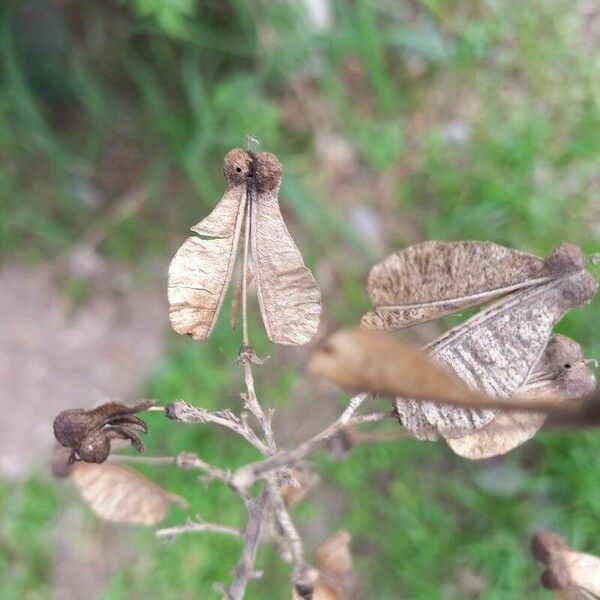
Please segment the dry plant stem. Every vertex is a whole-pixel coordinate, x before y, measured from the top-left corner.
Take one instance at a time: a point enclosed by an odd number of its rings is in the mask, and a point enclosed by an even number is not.
[[[257,480],[262,478],[269,472],[293,465],[323,446],[326,442],[337,434],[342,429],[353,423],[352,419],[355,413],[367,398],[369,394],[360,394],[353,397],[346,408],[336,421],[310,439],[291,450],[278,453],[259,462],[253,463],[240,468],[233,475],[233,482],[241,489],[246,489]],[[389,415],[389,413],[376,413],[380,415]]]
[[[248,273],[248,257],[250,242],[251,221],[252,211],[252,199],[249,195],[246,200],[245,223],[242,268],[242,329],[243,345],[240,353],[239,360],[243,366],[245,384],[247,392],[244,398],[246,407],[253,415],[261,425],[270,454],[276,452],[276,447],[272,429],[272,412],[271,410],[266,415],[257,399],[251,365],[255,357],[254,350],[250,347],[248,328],[247,301]]]
[[[228,589],[224,591],[223,600],[243,600],[247,584],[255,575],[254,567],[262,526],[265,519],[269,502],[269,492],[264,488],[258,499],[251,500],[247,505],[248,515],[246,527],[243,534],[243,548],[241,557],[234,571],[234,580]]]
[[[212,533],[216,533],[238,537],[242,537],[242,532],[236,528],[216,523],[204,522],[196,522],[190,521],[184,525],[161,529],[156,532],[156,536],[161,539],[172,539],[178,535],[192,533],[202,533],[207,532]]]
[[[227,428],[248,441],[252,445],[263,454],[268,454],[268,448],[266,444],[260,440],[254,431],[248,424],[244,416],[238,417],[231,411],[227,410],[210,412],[203,408],[193,406],[183,401],[176,401],[168,405],[167,417],[183,423],[212,423]]]
[[[305,561],[303,544],[299,534],[289,514],[279,490],[276,477],[270,477],[266,482],[266,487],[269,493],[270,502],[282,532],[288,544],[294,569],[292,575],[292,579],[294,583],[300,582],[309,567]]]

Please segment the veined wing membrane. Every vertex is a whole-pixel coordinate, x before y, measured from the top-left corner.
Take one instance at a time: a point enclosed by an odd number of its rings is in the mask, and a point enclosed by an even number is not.
[[[597,285],[590,273],[581,271],[514,294],[486,309],[444,335],[426,348],[430,355],[451,370],[470,386],[491,396],[510,397],[527,379],[537,363],[549,339],[552,328],[568,310],[588,303],[593,296]],[[498,411],[465,409],[427,402],[416,404],[414,400],[397,399],[396,408],[403,425],[418,437],[431,438],[431,430],[421,434],[423,416],[428,424],[446,438],[461,437],[486,425],[493,419]],[[417,423],[415,414],[421,417]]]
[[[211,214],[191,229],[198,234],[217,237],[209,239],[192,236],[187,239],[174,256],[169,267],[168,284],[169,315],[173,329],[178,333],[190,335],[196,340],[205,340],[211,333],[215,324],[232,274],[246,202],[246,186],[242,183],[229,188]]]
[[[552,336],[540,360],[527,380],[512,397],[516,406],[521,398],[525,400],[547,398],[552,399],[573,400],[584,397],[595,389],[595,378],[584,359],[579,345],[571,339],[561,335]],[[477,460],[504,454],[527,441],[541,428],[546,418],[545,414],[526,412],[505,412],[498,415],[485,427],[466,436],[447,440],[448,445],[460,456]]]
[[[269,182],[269,189],[257,192],[250,200],[251,220],[252,259],[255,283],[263,320],[269,339],[275,343],[286,345],[298,345],[307,343],[317,331],[319,325],[321,306],[319,289],[313,276],[304,264],[301,254],[292,239],[283,220],[278,203],[279,180]],[[260,160],[263,155],[259,154],[257,158],[257,176],[260,177]]]
[[[537,285],[561,275],[563,270],[574,257],[576,263],[580,258],[575,247],[565,244],[558,246],[547,259],[504,247],[491,242],[475,241],[460,241],[452,242],[428,241],[413,245],[392,254],[372,268],[367,283],[367,290],[375,311],[366,314],[362,321],[362,327],[395,329],[407,327],[485,303],[516,290]],[[584,265],[577,263],[574,267],[578,270]]]
[[[84,463],[75,463],[71,476],[82,497],[98,517],[111,522],[150,525],[155,525],[163,520],[170,504],[174,502],[183,507],[187,505],[185,500],[165,490],[137,472],[122,466],[106,462],[102,464]]]

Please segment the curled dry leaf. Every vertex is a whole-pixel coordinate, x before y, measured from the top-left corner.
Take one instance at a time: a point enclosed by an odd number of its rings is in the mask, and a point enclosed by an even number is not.
[[[441,402],[475,405],[485,400],[484,395],[468,386],[458,377],[438,364],[419,349],[396,338],[388,333],[374,330],[346,329],[334,333],[318,348],[309,361],[307,369],[310,374],[323,377],[348,390],[376,393],[390,396],[403,395],[423,399],[435,399]]]
[[[541,577],[542,585],[547,588],[556,591],[556,597],[565,600],[598,600],[600,596],[600,558],[590,554],[575,551],[569,548],[562,537],[550,532],[538,532],[533,536],[531,546],[532,553],[536,559],[545,565],[546,569]]]
[[[583,269],[584,260],[580,251],[571,245],[562,245],[552,255],[553,261],[564,275],[531,288],[514,293],[483,310],[462,324],[452,329],[425,348],[430,356],[456,374],[471,387],[489,396],[507,398],[512,396],[527,380],[538,361],[549,339],[553,326],[570,310],[588,303],[595,294],[597,283],[591,274]],[[487,425],[499,412],[492,410],[464,409],[402,398],[396,401],[396,407],[401,423],[419,439],[435,439],[438,433],[447,438],[462,437]]]
[[[587,365],[579,345],[566,336],[556,335],[551,338],[542,356],[525,383],[513,396],[516,405],[520,399],[539,399],[543,398],[569,400],[579,399],[592,393],[596,384],[594,375]],[[546,415],[542,413],[522,412],[505,412],[498,415],[487,425],[479,430],[460,438],[447,439],[447,443],[455,453],[470,459],[482,459],[504,454],[531,439],[541,427],[546,419]]]
[[[350,547],[352,538],[348,531],[340,530],[331,535],[320,545],[315,554],[315,566],[320,573],[311,595],[313,600],[350,600],[356,588],[356,578],[353,571],[353,562]],[[293,594],[293,600],[300,600],[308,596],[302,590],[294,589]]]
[[[126,467],[108,462],[100,465],[80,462],[71,466],[69,473],[83,499],[97,516],[106,521],[117,523],[145,525],[149,526],[159,524],[165,517],[169,506],[174,503],[185,509],[188,503],[182,498],[162,488],[140,474]]]
[[[112,439],[118,439],[129,440],[134,448],[139,452],[144,452],[144,447],[137,433],[147,433],[147,425],[135,413],[141,412],[153,406],[153,401],[144,401],[132,407],[119,403],[113,402],[105,403],[91,410],[77,409],[71,409],[63,411],[55,418],[53,426],[55,438],[63,446],[71,449],[70,462],[77,460],[94,463],[102,463],[109,457]]]
[[[197,340],[204,340],[212,333],[232,274],[242,226],[245,220],[251,247],[254,277],[261,313],[269,338],[276,343],[290,345],[307,343],[318,329],[321,307],[319,289],[311,273],[307,268],[284,223],[279,209],[278,196],[282,173],[279,161],[272,153],[254,153],[235,148],[225,156],[223,168],[228,187],[221,201],[209,216],[191,229],[205,238],[191,237],[183,244],[174,257],[169,268],[168,294],[172,327],[179,333],[190,335]]]
[[[546,260],[533,255],[511,249],[486,241],[458,241],[454,242],[426,241],[406,248],[392,254],[371,269],[367,283],[367,291],[375,310],[364,316],[361,325],[368,328],[393,329],[408,327],[491,301],[516,290],[541,284],[565,276],[564,254],[571,252],[567,244],[559,245]]]

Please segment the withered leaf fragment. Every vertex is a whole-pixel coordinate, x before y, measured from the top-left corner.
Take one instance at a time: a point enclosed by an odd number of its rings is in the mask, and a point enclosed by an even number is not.
[[[312,591],[312,600],[350,600],[356,588],[356,579],[353,569],[353,560],[350,550],[351,536],[346,530],[339,530],[331,535],[320,545],[315,554],[315,566],[318,571],[318,578]],[[302,590],[294,589],[292,599],[299,600],[308,596]]]
[[[71,409],[63,411],[55,418],[53,426],[55,438],[64,447],[71,448],[70,461],[80,460],[91,463],[102,463],[109,457],[112,439],[118,439],[129,440],[134,448],[140,453],[144,451],[144,446],[137,434],[147,432],[147,425],[134,414],[146,410],[154,404],[150,401],[144,401],[132,407],[119,403],[113,402],[105,403],[91,410],[77,409]]]
[[[108,462],[99,465],[79,462],[72,466],[71,476],[83,499],[98,517],[108,522],[147,525],[155,525],[163,520],[170,504],[175,503],[185,509],[188,503],[182,498],[162,488],[140,474],[126,467]]]
[[[520,400],[542,399],[571,400],[579,399],[592,393],[596,385],[595,377],[582,355],[581,348],[576,342],[565,336],[555,335],[550,340],[542,356],[524,385],[520,387],[512,397],[517,405]],[[482,459],[504,454],[532,438],[543,425],[546,418],[546,414],[531,412],[501,412],[487,425],[479,430],[460,438],[447,439],[447,444],[458,454],[469,459]]]
[[[531,543],[531,550],[534,557],[546,567],[541,577],[541,584],[548,589],[555,591],[557,600],[600,600],[600,558],[593,555],[572,550],[566,543],[562,537],[550,532],[538,532],[533,537]]]
[[[504,247],[488,241],[457,241],[453,242],[427,241],[406,248],[392,254],[371,269],[367,283],[367,291],[375,310],[364,316],[361,325],[368,328],[385,329],[397,329],[411,326],[485,303],[516,290],[541,284],[568,274],[572,265],[564,260],[564,256],[577,251],[566,244],[557,247],[547,259]]]
[[[425,400],[433,398],[440,402],[464,403],[477,404],[486,399],[483,394],[471,388],[453,373],[438,364],[419,349],[398,339],[391,334],[381,331],[354,328],[336,331],[313,354],[307,366],[307,371],[313,375],[323,377],[350,391],[368,392],[392,396],[401,394]]]
[[[215,325],[232,273],[243,222],[249,229],[253,274],[263,321],[269,337],[273,342],[286,345],[306,344],[318,329],[321,307],[319,289],[311,273],[307,268],[284,223],[279,209],[278,196],[282,174],[280,162],[272,153],[254,153],[235,148],[225,156],[223,168],[228,187],[221,201],[209,216],[191,229],[203,237],[190,237],[178,250],[169,267],[168,294],[171,324],[176,332],[190,335],[196,340],[203,340],[209,337]]]
[[[538,361],[549,339],[553,327],[568,310],[587,304],[595,294],[597,283],[591,274],[583,269],[583,256],[577,248],[564,244],[552,255],[554,264],[560,265],[563,276],[530,288],[513,293],[481,311],[465,322],[449,331],[425,348],[430,356],[457,375],[471,387],[493,397],[510,398],[527,380]],[[397,399],[396,408],[403,425],[417,437],[423,439],[435,439],[437,432],[446,438],[462,437],[487,425],[498,413],[493,410],[465,409],[431,403],[415,402],[408,399]]]

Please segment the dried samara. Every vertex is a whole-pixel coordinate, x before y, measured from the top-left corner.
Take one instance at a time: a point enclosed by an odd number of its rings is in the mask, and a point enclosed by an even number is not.
[[[317,331],[321,312],[320,292],[313,276],[305,266],[301,255],[290,235],[280,213],[278,197],[282,174],[281,166],[277,157],[269,153],[254,153],[240,149],[233,149],[224,158],[223,169],[228,188],[211,214],[190,229],[201,236],[190,236],[176,253],[169,267],[168,292],[171,325],[176,332],[192,336],[196,340],[208,339],[214,327],[232,274],[241,232],[244,225],[244,256],[251,254],[253,276],[263,321],[270,340],[278,344],[298,345],[307,343]],[[242,273],[242,281],[247,282],[247,273]]]

